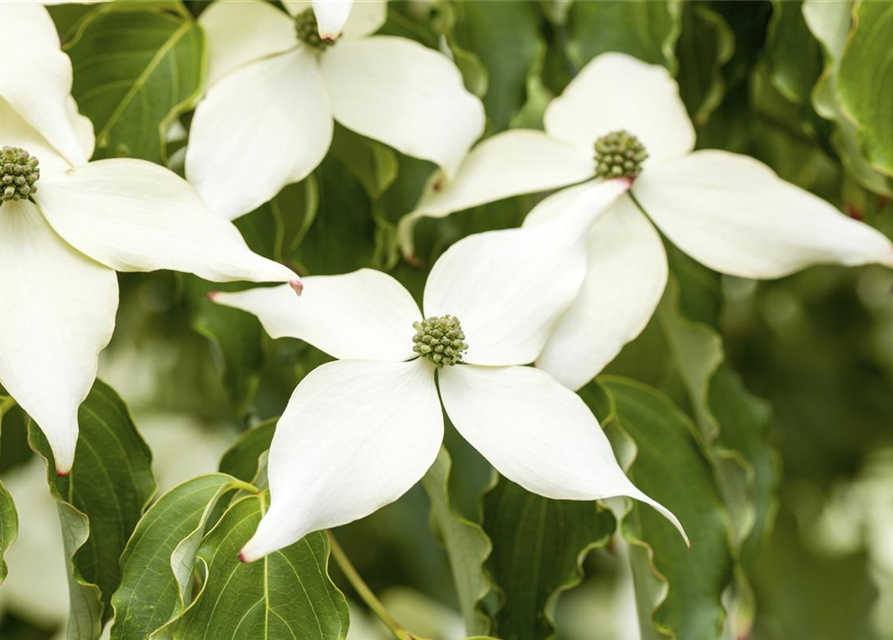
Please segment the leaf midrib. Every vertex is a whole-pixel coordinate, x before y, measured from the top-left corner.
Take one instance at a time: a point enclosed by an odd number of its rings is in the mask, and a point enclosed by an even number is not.
[[[194,25],[187,21],[177,28],[152,57],[146,67],[135,80],[133,85],[124,96],[96,137],[99,141],[105,139],[132,101],[145,86],[149,78],[169,52]]]

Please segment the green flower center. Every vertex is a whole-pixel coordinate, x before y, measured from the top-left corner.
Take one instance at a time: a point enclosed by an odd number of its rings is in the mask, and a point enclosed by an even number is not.
[[[19,147],[4,146],[0,152],[0,202],[27,199],[37,191],[36,183],[40,177],[39,161],[27,151]]]
[[[624,130],[619,130],[607,134],[599,138],[595,143],[595,152],[596,176],[607,179],[625,177],[635,177],[640,173],[644,160],[648,158],[648,154],[644,146],[637,137]]]
[[[467,350],[469,345],[464,342],[465,336],[458,319],[453,316],[447,315],[440,317],[432,317],[419,322],[414,322],[413,327],[417,332],[413,337],[413,351],[421,356],[430,360],[440,369],[445,365],[452,366],[462,362],[462,358]]]
[[[320,38],[317,20],[314,12],[312,8],[308,8],[295,17],[295,25],[296,35],[299,40],[310,47],[315,49],[321,52],[326,50],[335,44],[335,40],[326,39]]]

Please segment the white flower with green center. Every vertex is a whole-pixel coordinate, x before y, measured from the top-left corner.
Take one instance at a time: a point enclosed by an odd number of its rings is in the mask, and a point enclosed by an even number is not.
[[[607,177],[627,182],[630,190],[587,231],[588,273],[577,300],[561,320],[536,363],[573,390],[588,382],[645,328],[659,301],[667,281],[667,259],[656,225],[670,241],[699,262],[721,273],[760,279],[778,278],[815,264],[859,265],[874,262],[893,267],[893,245],[883,234],[844,215],[827,202],[779,178],[769,167],[749,157],[718,150],[693,151],[696,136],[674,81],[664,67],[649,65],[624,54],[608,53],[595,58],[544,111],[545,131],[513,130],[493,136],[472,150],[452,180],[436,176],[415,211],[400,221],[401,244],[411,257],[413,222],[424,216],[436,217],[519,194],[550,190],[581,182],[542,201],[525,220],[526,227],[560,216],[572,201]]]
[[[592,500],[625,494],[651,504],[682,529],[672,514],[634,487],[617,464],[607,439],[585,402],[542,370],[528,366],[540,353],[555,323],[574,299],[587,269],[583,233],[594,215],[624,193],[625,185],[611,180],[582,195],[563,219],[532,229],[516,229],[473,235],[453,245],[433,266],[424,293],[424,317],[409,292],[390,275],[367,269],[344,275],[307,277],[304,295],[298,300],[285,286],[214,295],[214,301],[256,314],[272,337],[295,337],[306,341],[339,360],[318,367],[300,382],[278,424],[269,456],[268,472],[272,503],[255,536],[243,547],[242,558],[249,562],[294,542],[310,532],[354,521],[399,498],[424,475],[435,459],[443,439],[443,409],[459,432],[502,474],[532,492],[555,499]]]
[[[88,162],[95,144],[91,123],[79,114],[71,96],[72,70],[69,58],[62,52],[54,23],[43,6],[27,3],[1,3],[0,23],[8,27],[0,41],[0,80],[0,282],[5,308],[0,315],[0,383],[40,426],[52,447],[58,473],[67,473],[73,462],[78,430],[77,411],[95,380],[98,356],[112,336],[118,302],[117,271],[179,270],[217,281],[289,282],[298,289],[301,283],[290,269],[252,253],[234,226],[208,209],[191,185],[167,169],[143,160],[117,159]]]
[[[208,39],[209,89],[195,111],[186,156],[186,175],[213,209],[232,219],[249,212],[276,195],[284,185],[303,179],[323,160],[332,140],[334,120],[353,131],[382,142],[410,156],[430,160],[452,174],[474,141],[483,133],[485,118],[482,102],[466,90],[459,70],[445,55],[405,38],[371,35],[385,23],[387,3],[379,1],[352,3],[284,1],[288,14],[261,0],[240,2],[215,2],[199,17]]]

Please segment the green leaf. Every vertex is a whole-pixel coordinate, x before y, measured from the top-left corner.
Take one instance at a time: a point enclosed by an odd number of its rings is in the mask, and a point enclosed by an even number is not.
[[[194,330],[210,342],[214,362],[230,399],[240,416],[246,412],[257,391],[260,371],[264,362],[262,346],[263,331],[257,318],[241,311],[213,303],[207,296],[213,291],[230,291],[246,289],[246,284],[210,283],[188,274],[183,280],[189,303],[190,324]]]
[[[259,460],[262,454],[269,450],[275,430],[277,419],[270,419],[246,431],[233,446],[225,452],[221,460],[219,469],[221,473],[226,473],[246,482],[255,482],[260,472],[260,465]]]
[[[320,640],[345,639],[348,626],[348,611],[345,598],[330,580],[327,570],[329,548],[325,533],[317,532],[288,547],[253,563],[245,564],[238,560],[239,548],[253,535],[266,508],[267,493],[245,497],[235,502],[206,537],[198,551],[197,558],[205,570],[204,582],[194,601],[172,627],[173,637],[178,640],[217,638]]]
[[[62,526],[66,560],[68,564],[71,606],[68,634],[69,640],[91,640],[99,637],[102,623],[112,615],[108,604],[121,579],[120,556],[156,486],[151,470],[151,452],[138,433],[125,403],[109,386],[98,380],[77,413],[80,429],[74,466],[68,476],[58,478],[48,442],[34,422],[29,423],[29,440],[31,447],[47,461],[50,492],[56,500]]]
[[[0,586],[8,575],[8,568],[4,558],[5,553],[14,542],[18,534],[18,516],[12,496],[0,481]],[[15,406],[15,402],[11,397],[0,395],[0,425],[2,425],[2,419],[7,410]]]
[[[181,589],[183,581],[172,569],[172,557],[184,541],[195,538],[200,541],[210,514],[220,498],[227,492],[241,484],[227,474],[213,474],[195,478],[176,487],[164,495],[150,508],[139,522],[121,558],[122,574],[121,584],[111,600],[116,615],[111,631],[111,640],[144,640],[164,625],[178,611],[184,608]],[[186,577],[190,576],[194,561],[195,543],[190,553],[184,549],[178,556],[178,566]]]
[[[836,128],[831,137],[831,142],[845,167],[863,187],[879,194],[893,197],[893,185],[888,178],[875,171],[861,154],[858,143],[856,124],[845,115],[838,98],[840,62],[852,27],[852,1],[826,2],[819,0],[808,0],[803,3],[802,10],[805,21],[815,38],[822,43],[826,55],[825,68],[812,94],[812,105],[820,116],[836,123]]]
[[[484,528],[493,541],[493,553],[488,565],[492,571],[494,580],[504,595],[504,605],[495,617],[495,630],[500,638],[511,640],[552,638],[555,632],[553,613],[556,600],[561,593],[579,584],[583,576],[581,564],[590,550],[607,544],[617,526],[613,515],[593,502],[551,500],[531,493],[501,477],[499,483],[484,497]]]
[[[840,72],[838,82],[838,96],[843,109],[856,123],[858,144],[864,156],[872,167],[886,176],[893,176],[893,119],[889,116],[893,110],[893,83],[888,81],[893,71],[893,59],[890,55],[890,43],[893,38],[893,4],[887,3],[861,2],[855,6],[855,28],[840,63]]]
[[[615,51],[629,54],[646,62],[663,65],[675,72],[677,65],[675,46],[681,32],[681,5],[675,0],[630,0],[622,2],[574,2],[568,17],[569,33],[568,53],[575,63],[582,66],[601,53]]]
[[[661,635],[709,640],[720,636],[726,613],[720,598],[732,579],[731,530],[729,519],[716,486],[711,466],[704,454],[695,426],[667,397],[646,385],[628,379],[606,376],[598,379],[597,386],[584,388],[584,399],[595,405],[611,407],[610,415],[603,419],[603,424],[613,437],[629,436],[635,444],[636,454],[627,473],[637,487],[672,511],[682,523],[692,542],[689,550],[673,526],[652,508],[635,502],[623,522],[623,534],[631,544],[631,559],[636,582],[640,624],[644,639]],[[664,581],[662,586],[649,592],[641,586],[650,583],[655,575]],[[607,398],[592,398],[603,393]]]
[[[464,619],[467,634],[487,634],[490,630],[490,620],[480,611],[479,604],[491,590],[491,583],[484,571],[484,564],[492,549],[490,539],[479,525],[459,516],[451,509],[448,491],[448,484],[451,467],[451,459],[447,450],[442,447],[435,462],[424,477],[422,481],[431,503],[431,515],[432,523],[440,533],[448,555],[461,611]]]
[[[503,2],[468,2],[455,4],[457,20],[452,33],[451,44],[477,56],[486,71],[486,92],[482,98],[493,130],[501,132],[518,112],[526,100],[527,72],[533,65],[543,44],[541,34],[541,15],[536,3],[515,0]]]
[[[683,7],[682,28],[676,51],[679,58],[679,80],[681,96],[696,126],[704,125],[725,96],[726,83],[721,69],[732,57],[734,50],[734,35],[722,15],[700,3],[688,3]]]
[[[194,107],[200,95],[205,76],[205,44],[203,32],[179,2],[117,2],[103,5],[85,18],[72,41],[66,47],[74,68],[74,84],[72,92],[80,110],[93,121],[96,138],[95,158],[126,156],[145,159],[162,164],[166,162],[165,137],[170,126],[178,115]]]
[[[791,102],[797,104],[808,104],[811,92],[822,70],[822,62],[820,46],[809,30],[804,20],[800,1],[790,1],[772,0],[773,11],[768,28],[765,46],[770,80],[777,89]]]

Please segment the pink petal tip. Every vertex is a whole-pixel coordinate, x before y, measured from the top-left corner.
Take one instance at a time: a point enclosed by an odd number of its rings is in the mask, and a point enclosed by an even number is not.
[[[292,280],[287,283],[295,292],[299,296],[301,296],[304,288],[303,283],[299,280]]]
[[[206,294],[207,299],[213,302],[215,301],[220,292],[216,291],[211,291]]]
[[[65,477],[69,475],[70,471],[71,470],[63,470],[56,468],[56,473],[57,477]]]

